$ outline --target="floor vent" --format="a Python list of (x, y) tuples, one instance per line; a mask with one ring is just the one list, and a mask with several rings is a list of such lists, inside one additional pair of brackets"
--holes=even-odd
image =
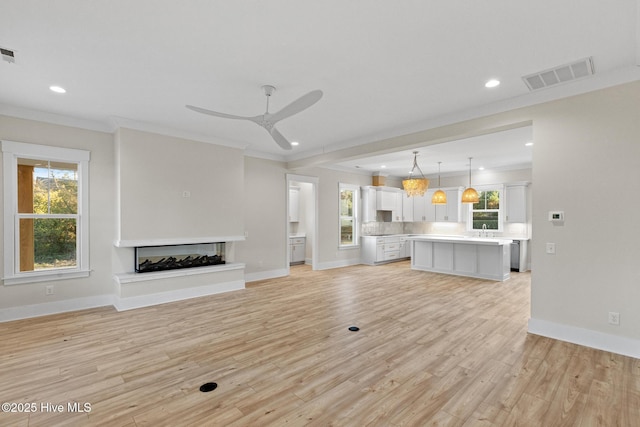
[(3, 60), (11, 63), (15, 63), (15, 56), (14, 51), (4, 48), (0, 47), (0, 53), (2, 57)]
[(592, 56), (575, 62), (525, 76), (521, 77), (531, 92), (534, 91), (564, 83), (584, 78), (595, 74)]

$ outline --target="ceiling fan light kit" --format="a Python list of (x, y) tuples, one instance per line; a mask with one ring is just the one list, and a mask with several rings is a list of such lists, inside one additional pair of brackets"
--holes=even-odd
[[(408, 178), (402, 181), (403, 187), (408, 197), (419, 196), (423, 196), (428, 188), (429, 184), (429, 180), (425, 178), (420, 168), (417, 163), (417, 157), (418, 151), (413, 151), (414, 157), (413, 166)], [(421, 178), (414, 178), (413, 176), (414, 170), (417, 168), (420, 173)]]
[(240, 116), (218, 112), (190, 105), (185, 105), (189, 109), (204, 114), (223, 118), (239, 120), (245, 120), (253, 122), (267, 130), (275, 142), (283, 149), (288, 150), (292, 150), (292, 144), (274, 127), (276, 123), (284, 119), (300, 112), (312, 106), (322, 98), (323, 94), (322, 90), (314, 90), (304, 95), (273, 114), (269, 113), (269, 99), (276, 89), (273, 85), (263, 85), (261, 88), (267, 97), (266, 104), (266, 110), (264, 114), (256, 116)]

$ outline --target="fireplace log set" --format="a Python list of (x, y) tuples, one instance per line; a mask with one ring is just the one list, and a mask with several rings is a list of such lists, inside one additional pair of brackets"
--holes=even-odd
[(153, 272), (177, 269), (225, 264), (225, 262), (220, 255), (216, 255), (210, 256), (206, 255), (198, 256), (192, 256), (190, 255), (180, 259), (171, 256), (167, 258), (163, 258), (155, 262), (148, 259), (138, 265), (136, 271), (140, 273), (145, 272)]

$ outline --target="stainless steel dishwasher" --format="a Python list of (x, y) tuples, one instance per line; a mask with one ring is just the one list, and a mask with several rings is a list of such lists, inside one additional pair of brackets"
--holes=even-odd
[(514, 240), (511, 244), (510, 255), (510, 259), (511, 271), (520, 271), (520, 248), (521, 240)]

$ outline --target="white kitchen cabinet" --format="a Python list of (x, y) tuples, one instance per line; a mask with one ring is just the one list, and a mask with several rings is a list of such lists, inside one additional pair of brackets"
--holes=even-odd
[(424, 194), (424, 221), (429, 222), (462, 222), (462, 203), (460, 200), (462, 197), (462, 187), (452, 188), (442, 189), (447, 195), (447, 205), (435, 205), (431, 203), (431, 199), (436, 190), (437, 189), (429, 190)]
[(375, 265), (404, 259), (410, 256), (407, 252), (407, 248), (405, 245), (406, 236), (400, 235), (392, 235), (388, 236), (361, 236), (362, 250), (362, 263), (370, 265)]
[(414, 206), (416, 197), (407, 197), (405, 193), (401, 195), (402, 205), (402, 218), (403, 222), (414, 222)]
[(510, 279), (510, 239), (479, 239), (459, 237), (432, 237), (426, 236), (412, 236), (408, 238), (412, 248), (411, 264), (412, 269), (481, 278), (502, 281)]
[(430, 203), (431, 198), (427, 196), (429, 192), (425, 192), (425, 195), (421, 196), (417, 196), (407, 197), (405, 193), (402, 194), (403, 207), (402, 205), (403, 221), (406, 222), (421, 222), (426, 221), (426, 202)]
[(296, 187), (289, 187), (289, 222), (299, 222), (300, 204), (300, 188)]
[(372, 222), (376, 222), (377, 200), (377, 194), (376, 187), (370, 186), (361, 186), (362, 208), (361, 217), (363, 223)]
[(506, 189), (506, 206), (505, 221), (509, 223), (527, 223), (527, 206), (526, 202), (527, 198), (527, 185), (525, 184), (511, 185), (507, 184)]
[(297, 264), (301, 264), (305, 262), (305, 257), (306, 237), (292, 237), (289, 239), (290, 245), (290, 265)]
[(402, 222), (402, 196), (405, 192), (401, 189), (388, 187), (376, 187), (377, 192), (376, 197), (376, 209), (382, 211), (391, 211), (392, 218), (392, 222)]
[[(447, 205), (432, 205), (434, 209), (435, 222), (462, 222), (461, 213), (461, 205), (462, 187), (443, 190), (446, 194), (447, 198)], [(432, 196), (433, 192), (429, 195)]]

